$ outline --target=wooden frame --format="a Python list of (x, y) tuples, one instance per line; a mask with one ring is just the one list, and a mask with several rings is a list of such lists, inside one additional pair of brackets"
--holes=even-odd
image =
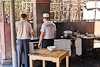
[(32, 0), (33, 3), (51, 3), (51, 0)]

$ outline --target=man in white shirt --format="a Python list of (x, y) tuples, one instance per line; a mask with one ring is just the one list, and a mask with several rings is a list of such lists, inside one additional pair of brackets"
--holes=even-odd
[[(48, 13), (44, 13), (43, 16), (43, 20), (44, 24), (43, 22), (40, 32), (41, 30), (40, 40), (39, 41), (38, 48), (40, 48), (42, 42), (42, 48), (47, 48), (47, 46), (53, 46), (54, 44), (54, 40), (56, 36), (56, 26), (53, 22), (49, 20), (49, 14)], [(50, 62), (49, 65), (48, 65), (47, 63), (47, 67), (49, 67), (49, 66), (51, 67), (53, 66), (51, 66), (50, 65), (52, 65)]]
[(31, 24), (26, 21), (27, 17), (27, 15), (26, 14), (22, 14), (21, 16), (21, 20), (17, 22), (16, 21), (16, 25), (17, 39), (17, 55), (18, 67), (21, 67), (21, 59), (22, 49), (24, 49), (25, 61), (25, 67), (29, 67), (29, 60), (28, 56), (29, 52), (29, 34), (30, 32), (33, 38), (33, 32)]

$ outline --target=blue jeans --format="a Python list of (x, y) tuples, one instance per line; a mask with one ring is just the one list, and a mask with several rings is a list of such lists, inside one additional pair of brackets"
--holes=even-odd
[(25, 59), (25, 67), (29, 67), (29, 56), (28, 58), (29, 50), (29, 40), (27, 39), (25, 40), (17, 40), (17, 59), (18, 67), (21, 67), (21, 56), (23, 51), (24, 51)]

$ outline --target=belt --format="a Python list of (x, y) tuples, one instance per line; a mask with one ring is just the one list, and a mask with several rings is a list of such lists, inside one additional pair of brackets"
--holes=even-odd
[(28, 39), (16, 39), (19, 40), (30, 40)]
[(45, 40), (55, 40), (53, 39), (42, 39)]

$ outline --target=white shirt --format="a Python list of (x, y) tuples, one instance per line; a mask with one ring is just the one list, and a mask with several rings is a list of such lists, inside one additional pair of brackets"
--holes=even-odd
[(21, 21), (16, 22), (16, 27), (17, 35), (17, 39), (29, 39), (29, 33), (33, 32), (31, 24), (24, 20), (19, 20)]
[(54, 39), (54, 34), (56, 30), (56, 25), (51, 21), (45, 21), (47, 22), (43, 23), (40, 31), (43, 32), (44, 32), (44, 39)]

